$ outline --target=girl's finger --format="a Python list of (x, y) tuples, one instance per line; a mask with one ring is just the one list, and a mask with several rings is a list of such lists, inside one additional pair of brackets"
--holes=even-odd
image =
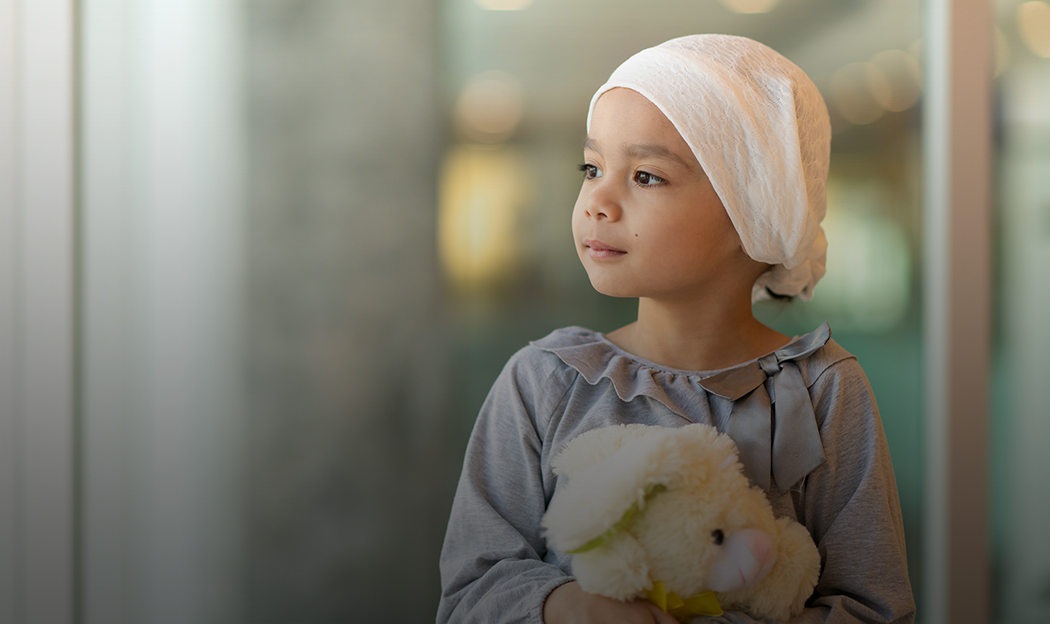
[(640, 602), (647, 607), (653, 616), (655, 624), (679, 624), (679, 622), (671, 615), (653, 604), (646, 602)]

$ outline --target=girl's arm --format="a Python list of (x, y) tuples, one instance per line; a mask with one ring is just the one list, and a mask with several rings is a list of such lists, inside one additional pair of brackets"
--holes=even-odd
[(551, 477), (544, 478), (541, 458), (543, 451), (543, 432), (551, 414), (557, 408), (576, 374), (557, 365), (556, 356), (528, 347), (513, 357), (499, 376), (483, 406), (470, 438), (440, 558), (442, 593), (436, 622), (492, 624), (519, 622), (542, 623), (545, 598), (556, 588), (573, 580), (548, 554), (539, 523), (554, 488)]
[(626, 603), (583, 592), (553, 554), (547, 551), (539, 522), (554, 491), (554, 476), (544, 471), (544, 442), (549, 424), (579, 374), (548, 352), (528, 347), (513, 357), (500, 375), (483, 406), (470, 439), (446, 535), (440, 563), (443, 589), (436, 622), (491, 624), (525, 622), (536, 624), (678, 624), (672, 616), (645, 601)]

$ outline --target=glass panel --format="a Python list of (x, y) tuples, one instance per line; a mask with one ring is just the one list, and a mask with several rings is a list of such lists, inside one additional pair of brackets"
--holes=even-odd
[(999, 622), (1027, 624), (1050, 621), (1050, 541), (1045, 520), (1050, 514), (1050, 494), (1045, 481), (1050, 472), (1050, 456), (1044, 448), (1050, 437), (1050, 390), (1043, 358), (1050, 348), (1050, 281), (1045, 273), (1050, 261), (1050, 130), (1050, 8), (1046, 2), (1002, 0), (996, 4), (1000, 62), (997, 82), (999, 161), (997, 294), (993, 399), (993, 463), (992, 500), (995, 619)]
[(579, 163), (588, 98), (617, 64), (641, 48), (693, 31), (749, 35), (776, 48), (808, 71), (829, 101), (835, 131), (829, 192), (829, 272), (811, 303), (762, 307), (761, 317), (788, 334), (804, 333), (828, 319), (839, 342), (859, 356), (879, 400), (900, 488), (916, 590), (919, 572), (921, 403), (918, 95), (919, 2), (910, 0), (671, 1), (641, 12), (637, 2), (565, 0), (463, 0), (369, 3), (290, 0), (83, 1), (83, 467), (84, 621), (90, 624), (173, 622), (431, 622), (439, 593), (436, 562), (467, 436), (485, 394), (509, 355), (529, 341), (570, 323), (607, 331), (632, 320), (635, 304), (594, 294), (572, 248), (568, 219), (580, 184)]

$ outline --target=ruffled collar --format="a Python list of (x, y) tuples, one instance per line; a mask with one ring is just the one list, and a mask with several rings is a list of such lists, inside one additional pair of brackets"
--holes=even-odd
[[(711, 371), (686, 371), (665, 367), (627, 353), (599, 333), (580, 327), (563, 328), (531, 344), (556, 355), (593, 386), (608, 378), (621, 401), (629, 402), (640, 396), (653, 398), (684, 418), (692, 421), (693, 407), (705, 391), (735, 402), (727, 431), (737, 444), (749, 479), (764, 489), (769, 489), (771, 471), (779, 488), (784, 492), (825, 460), (807, 388), (830, 365), (850, 355), (830, 340), (830, 327), (825, 323), (812, 332), (795, 338), (786, 345), (766, 355), (728, 368)], [(776, 424), (771, 414), (774, 402), (778, 404)]]
[[(621, 400), (628, 401), (642, 395), (664, 394), (650, 384), (664, 387), (685, 384), (691, 392), (698, 386), (711, 393), (735, 401), (755, 389), (767, 376), (755, 374), (762, 361), (774, 357), (779, 361), (806, 359), (829, 342), (831, 331), (826, 322), (814, 331), (794, 338), (784, 346), (766, 355), (730, 367), (708, 371), (690, 371), (671, 368), (644, 359), (624, 351), (600, 333), (586, 328), (575, 326), (560, 329), (530, 344), (556, 355), (566, 364), (579, 372), (590, 384), (595, 385), (603, 378), (610, 380)], [(819, 370), (811, 371), (807, 385), (828, 366), (843, 357), (836, 357), (818, 364)]]

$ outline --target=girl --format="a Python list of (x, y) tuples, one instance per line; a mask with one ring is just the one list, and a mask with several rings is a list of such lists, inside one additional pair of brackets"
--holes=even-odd
[[(819, 223), (824, 216), (830, 137), (827, 111), (818, 91), (801, 70), (768, 47), (738, 36), (702, 35), (675, 39), (636, 54), (617, 69), (591, 100), (583, 163), (584, 181), (571, 219), (575, 244), (594, 288), (609, 296), (639, 298), (637, 321), (605, 335), (577, 327), (558, 330), (518, 352), (505, 367), (484, 404), (469, 443), (441, 557), (442, 595), (437, 622), (630, 623), (673, 624), (671, 616), (646, 601), (623, 603), (583, 592), (571, 577), (570, 556), (546, 547), (539, 522), (559, 483), (549, 464), (566, 442), (585, 431), (619, 422), (677, 427), (694, 421), (713, 425), (733, 438), (750, 481), (765, 491), (777, 515), (792, 517), (809, 528), (822, 558), (821, 578), (800, 622), (908, 622), (914, 617), (896, 485), (874, 398), (857, 360), (830, 339), (828, 326), (792, 340), (753, 318), (751, 301), (767, 296), (808, 298), (823, 273), (826, 244)], [(696, 621), (751, 622), (743, 613)]]

